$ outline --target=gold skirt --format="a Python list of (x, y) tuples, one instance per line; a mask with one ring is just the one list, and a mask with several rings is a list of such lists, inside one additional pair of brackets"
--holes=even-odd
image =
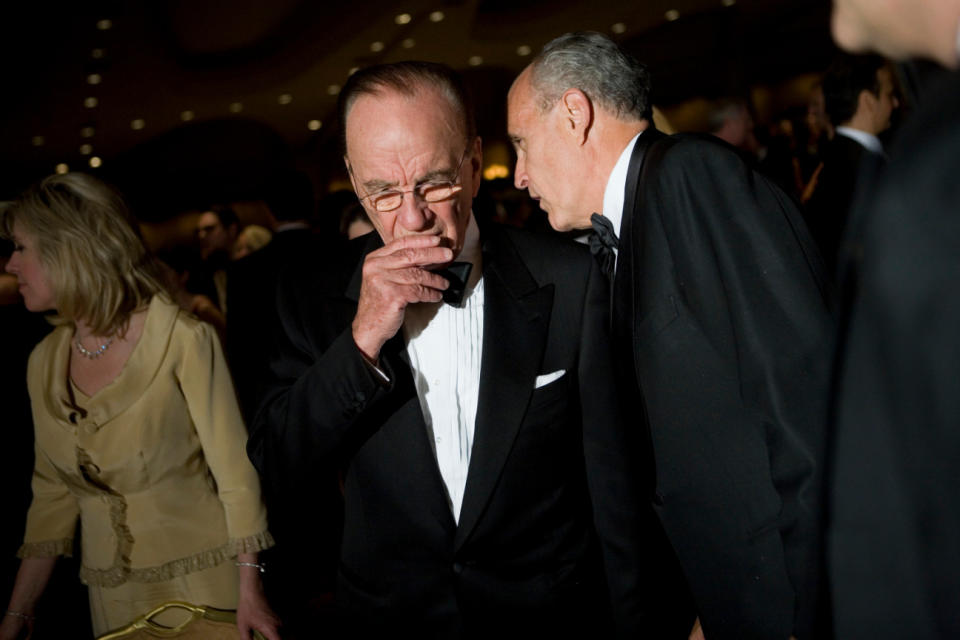
[[(163, 603), (176, 600), (228, 610), (236, 610), (238, 600), (238, 573), (233, 561), (225, 561), (214, 567), (180, 576), (161, 582), (146, 583), (129, 581), (115, 587), (88, 586), (93, 635), (98, 636), (125, 626)], [(173, 610), (163, 614), (154, 620), (165, 626), (175, 626), (183, 622), (188, 616), (183, 610)]]

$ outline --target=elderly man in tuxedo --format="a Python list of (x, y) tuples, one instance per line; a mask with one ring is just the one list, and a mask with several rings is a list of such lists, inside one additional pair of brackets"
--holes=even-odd
[(836, 637), (927, 640), (960, 637), (960, 330), (960, 185), (956, 171), (960, 136), (960, 0), (930, 0), (920, 3), (903, 0), (835, 0), (832, 23), (834, 38), (843, 49), (856, 52), (871, 50), (899, 60), (923, 57), (945, 68), (929, 77), (890, 147), (890, 161), (866, 191), (852, 215), (846, 244), (856, 249), (841, 256), (842, 328), (834, 393), (834, 422), (829, 488), (828, 561)]
[(339, 97), (347, 167), (355, 190), (377, 229), (314, 267), (296, 269), (281, 287), (278, 353), (271, 363), (272, 382), (256, 418), (248, 450), (269, 486), (301, 495), (303, 509), (311, 508), (311, 477), (334, 464), (342, 467), (345, 515), (336, 597), (354, 632), (450, 638), (528, 634), (607, 634), (613, 620), (621, 631), (637, 630), (644, 624), (645, 580), (657, 580), (641, 567), (645, 531), (654, 516), (635, 494), (637, 462), (618, 405), (608, 343), (608, 287), (586, 248), (566, 240), (495, 227), (478, 228), (471, 205), (480, 183), (482, 157), (467, 96), (456, 74), (439, 64), (408, 62), (368, 68), (353, 74)]
[(744, 164), (732, 148), (714, 139), (664, 135), (652, 128), (649, 76), (644, 67), (600, 33), (574, 33), (557, 38), (516, 78), (508, 97), (508, 129), (517, 153), (515, 184), (530, 191), (557, 230), (601, 227), (590, 243), (613, 279), (613, 334), (621, 355), (620, 377), (633, 401), (634, 428), (648, 439), (655, 465), (645, 487), (680, 563), (700, 617), (692, 635), (718, 639), (813, 637), (818, 561), (817, 493), (831, 324), (826, 304), (823, 266), (796, 209), (779, 189)]

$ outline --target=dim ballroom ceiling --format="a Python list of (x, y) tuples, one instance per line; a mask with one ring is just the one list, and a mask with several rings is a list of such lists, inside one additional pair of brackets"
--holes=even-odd
[(0, 198), (13, 196), (28, 183), (54, 171), (61, 163), (72, 169), (99, 172), (156, 190), (177, 182), (224, 182), (226, 191), (251, 182), (247, 176), (284, 164), (332, 169), (336, 161), (335, 104), (338, 90), (354, 68), (408, 58), (440, 61), (464, 72), (478, 97), (481, 133), (502, 137), (504, 96), (511, 80), (545, 42), (566, 31), (586, 29), (608, 33), (652, 66), (658, 102), (679, 101), (694, 95), (742, 92), (752, 83), (769, 82), (821, 67), (831, 53), (827, 25), (829, 2), (809, 0), (653, 0), (630, 2), (551, 0), (372, 0), (330, 3), (313, 0), (94, 0), (85, 2), (7, 3), (0, 11), (6, 29), (0, 45), (6, 89), (1, 108)]

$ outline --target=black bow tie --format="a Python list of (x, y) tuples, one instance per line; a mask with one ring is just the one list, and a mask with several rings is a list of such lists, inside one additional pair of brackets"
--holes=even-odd
[(448, 280), (449, 284), (448, 288), (442, 292), (442, 298), (444, 302), (453, 306), (460, 306), (465, 293), (468, 279), (473, 265), (469, 262), (453, 262), (444, 268), (433, 271)]
[(614, 277), (616, 261), (616, 250), (618, 246), (618, 238), (609, 219), (597, 213), (593, 213), (590, 218), (593, 230), (588, 239), (591, 252), (598, 261), (605, 274), (610, 278)]

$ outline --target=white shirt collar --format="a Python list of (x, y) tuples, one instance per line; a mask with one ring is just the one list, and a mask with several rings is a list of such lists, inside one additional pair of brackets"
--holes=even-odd
[(602, 215), (610, 221), (619, 238), (622, 221), (627, 175), (631, 156), (636, 143), (642, 131), (631, 139), (622, 152), (608, 179), (604, 194)]
[(878, 137), (874, 135), (864, 131), (844, 126), (837, 126), (836, 133), (854, 140), (870, 151), (882, 155), (884, 152), (882, 144)]

